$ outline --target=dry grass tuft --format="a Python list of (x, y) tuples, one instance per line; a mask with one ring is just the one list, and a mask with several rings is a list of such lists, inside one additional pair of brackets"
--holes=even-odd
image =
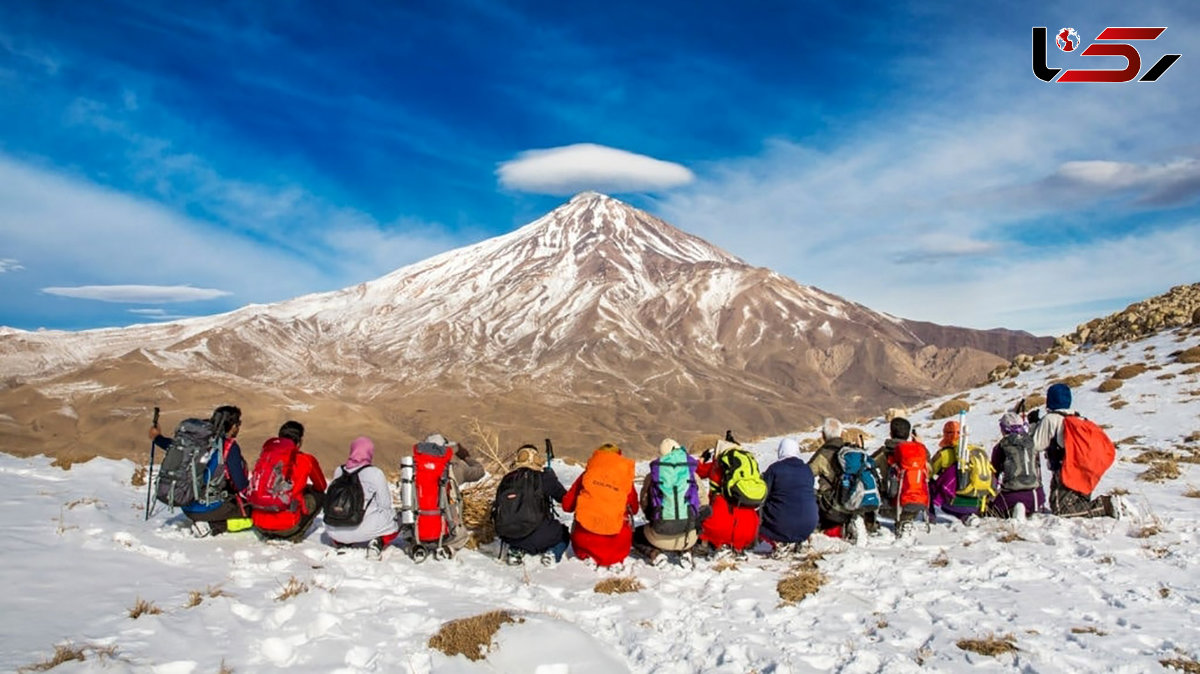
[(1200, 498), (1200, 490), (1194, 486), (1190, 486), (1183, 492), (1183, 496), (1190, 498)]
[(1109, 491), (1109, 494), (1114, 495), (1126, 495), (1130, 493), (1129, 490), (1122, 487), (1115, 487)]
[(1109, 365), (1101, 369), (1102, 374), (1103, 373), (1108, 373), (1113, 372), (1118, 368), (1114, 365)]
[(982, 639), (960, 639), (955, 643), (960, 649), (994, 657), (1002, 654), (1013, 653), (1019, 650), (1016, 646), (1015, 637), (1011, 634), (998, 636), (993, 633)]
[(1121, 380), (1113, 379), (1109, 379), (1102, 382), (1097, 388), (1097, 392), (1106, 393), (1114, 391), (1120, 388), (1123, 382)]
[(777, 591), (785, 604), (793, 604), (801, 601), (808, 596), (815, 593), (826, 583), (827, 577), (813, 566), (803, 565), (790, 573), (779, 581), (777, 585)]
[(94, 497), (81, 497), (83, 498), (76, 499), (66, 504), (67, 509), (72, 510), (79, 506), (88, 505), (97, 505), (101, 503), (101, 501)]
[(1147, 470), (1137, 476), (1138, 480), (1153, 482), (1161, 482), (1167, 480), (1177, 479), (1181, 474), (1177, 461), (1173, 457), (1168, 460), (1153, 462)]
[(636, 577), (630, 576), (618, 577), (607, 578), (597, 582), (594, 588), (594, 592), (601, 594), (619, 594), (636, 592), (641, 590), (644, 586)]
[(146, 485), (147, 471), (146, 467), (138, 465), (133, 471), (130, 482), (132, 487), (141, 487)]
[(1079, 388), (1083, 383), (1095, 377), (1095, 375), (1090, 373), (1081, 373), (1061, 378), (1051, 383), (1062, 383), (1073, 389)]
[(1159, 522), (1155, 521), (1148, 524), (1143, 525), (1130, 530), (1129, 536), (1135, 538), (1144, 539), (1156, 536), (1164, 531)]
[(73, 461), (69, 458), (59, 455), (52, 461), (51, 466), (59, 468), (65, 471), (69, 471), (73, 465)]
[(1110, 565), (1115, 563), (1115, 559), (1109, 555), (1105, 555), (1096, 559), (1097, 563)]
[(1001, 385), (1001, 388), (1008, 389), (1015, 388), (1017, 385), (1016, 381), (1010, 380)]
[(1188, 364), (1200, 363), (1200, 346), (1194, 346), (1190, 348), (1179, 352), (1175, 353), (1176, 362)]
[(1181, 374), (1186, 375), (1193, 375), (1200, 374), (1200, 365), (1193, 367), (1182, 371)]
[(940, 568), (947, 567), (950, 562), (947, 552), (944, 548), (930, 562), (930, 567)]
[(143, 615), (157, 615), (162, 613), (162, 610), (151, 602), (149, 602), (139, 597), (136, 601), (134, 606), (128, 611), (128, 616), (132, 619), (137, 619)]
[(1134, 463), (1143, 464), (1149, 464), (1158, 461), (1174, 460), (1176, 458), (1174, 454), (1168, 451), (1151, 449), (1145, 451), (1130, 460)]
[(711, 434), (701, 434), (693, 437), (687, 446), (691, 454), (697, 455), (711, 449), (715, 449), (717, 442), (723, 438), (723, 435)]
[(948, 400), (939, 405), (932, 415), (932, 419), (936, 420), (951, 417), (956, 415), (962, 411), (969, 411), (970, 405), (967, 401), (956, 399)]
[(1012, 543), (1018, 541), (1027, 541), (1014, 527), (1010, 527), (1006, 532), (999, 536), (997, 540), (1002, 543)]
[(1168, 380), (1173, 379), (1177, 376), (1173, 373), (1163, 373), (1165, 374), (1158, 375), (1155, 379), (1162, 380)]
[(470, 549), (476, 549), (481, 545), (490, 543), (496, 539), (494, 524), (491, 518), (491, 511), (499, 481), (498, 479), (491, 479), (463, 489), (463, 520), (470, 533), (466, 546)]
[(497, 610), (475, 616), (446, 622), (428, 641), (428, 646), (449, 656), (462, 655), (473, 661), (483, 660), (492, 644), (492, 640), (501, 626), (508, 623), (514, 623), (522, 620), (515, 618), (507, 611)]
[(231, 667), (227, 665), (224, 659), (221, 660), (219, 671), (218, 669), (218, 674), (234, 674), (235, 670)]
[(274, 599), (277, 601), (286, 601), (286, 600), (304, 593), (310, 589), (308, 584), (300, 580), (293, 575), (282, 588), (282, 592)]
[(1142, 436), (1134, 435), (1119, 440), (1114, 443), (1115, 445), (1120, 446), (1124, 446), (1134, 444), (1138, 442)]
[(1025, 405), (1025, 409), (1032, 410), (1045, 404), (1046, 399), (1043, 393), (1035, 393), (1029, 395), (1024, 398)]
[(74, 661), (86, 661), (85, 647), (76, 646), (70, 643), (55, 645), (54, 654), (48, 659), (42, 662), (18, 668), (17, 672), (38, 672), (47, 671), (67, 662)]
[(1191, 443), (1200, 442), (1200, 431), (1194, 431), (1184, 438), (1184, 442)]
[(1158, 660), (1163, 667), (1176, 669), (1187, 674), (1200, 674), (1200, 662), (1190, 658), (1180, 657), (1174, 658), (1162, 659)]
[(1170, 596), (1171, 592), (1170, 588), (1166, 586), (1161, 586), (1159, 589), (1159, 596), (1164, 599), (1168, 598)]
[(1112, 375), (1112, 379), (1123, 380), (1130, 379), (1143, 373), (1147, 370), (1147, 366), (1143, 363), (1137, 363), (1122, 366), (1115, 371)]
[(185, 608), (193, 608), (200, 605), (203, 600), (203, 592), (193, 590), (189, 592), (189, 596), (188, 600), (185, 604)]
[(1109, 407), (1114, 410), (1118, 410), (1128, 405), (1128, 402), (1118, 396), (1112, 399), (1109, 403)]
[(1088, 626), (1071, 628), (1071, 633), (1076, 634), (1094, 634), (1098, 636), (1106, 636), (1108, 633), (1093, 626)]
[(737, 562), (731, 559), (723, 559), (715, 563), (712, 568), (715, 572), (719, 573), (727, 571), (735, 571), (739, 568)]

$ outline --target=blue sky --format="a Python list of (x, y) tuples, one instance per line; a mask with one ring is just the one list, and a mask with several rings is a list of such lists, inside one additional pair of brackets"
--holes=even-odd
[[(0, 5), (0, 326), (77, 329), (198, 315), (352, 285), (437, 253), (508, 231), (550, 210), (577, 189), (606, 190), (740, 256), (871, 307), (906, 317), (984, 328), (1002, 326), (1053, 334), (1176, 284), (1200, 281), (1200, 107), (1200, 10), (1194, 2), (926, 3), (919, 10), (896, 3), (341, 3), (159, 3), (12, 1)], [(1157, 83), (1045, 84), (1030, 73), (1031, 26), (1075, 27), (1087, 43), (1105, 26), (1168, 26), (1158, 41), (1140, 44), (1144, 71), (1163, 52), (1184, 55)], [(1121, 59), (1064, 54), (1050, 45), (1050, 66), (1119, 68)]]

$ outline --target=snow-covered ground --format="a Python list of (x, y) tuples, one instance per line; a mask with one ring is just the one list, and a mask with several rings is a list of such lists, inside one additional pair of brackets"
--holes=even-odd
[[(856, 547), (817, 535), (812, 545), (828, 583), (798, 604), (783, 606), (775, 589), (790, 563), (754, 556), (723, 572), (704, 561), (694, 570), (630, 562), (626, 570), (646, 585), (639, 593), (596, 595), (593, 585), (613, 572), (593, 570), (573, 559), (548, 569), (529, 559), (523, 569), (499, 565), (492, 549), (465, 551), (452, 561), (414, 565), (397, 547), (380, 562), (368, 561), (361, 549), (339, 557), (323, 544), (319, 526), (303, 544), (265, 544), (248, 532), (197, 541), (165, 508), (143, 523), (144, 490), (129, 485), (134, 464), (98, 459), (61, 471), (44, 458), (20, 459), (0, 454), (0, 494), (6, 515), (0, 523), (0, 579), (5, 587), (0, 615), (0, 671), (44, 662), (62, 642), (88, 647), (85, 660), (64, 663), (53, 671), (218, 672), (314, 671), (491, 672), (915, 672), (919, 671), (1158, 672), (1161, 658), (1200, 658), (1200, 579), (1196, 559), (1200, 541), (1199, 501), (1182, 494), (1200, 483), (1200, 467), (1181, 462), (1182, 477), (1154, 485), (1135, 478), (1146, 466), (1128, 461), (1146, 448), (1200, 454), (1200, 441), (1184, 442), (1200, 425), (1200, 375), (1178, 374), (1191, 366), (1172, 363), (1170, 352), (1200, 343), (1200, 335), (1181, 342), (1168, 333), (1103, 352), (1081, 353), (1021, 374), (1014, 389), (998, 383), (968, 392), (973, 439), (992, 445), (1000, 412), (1023, 394), (1041, 392), (1056, 378), (1088, 371), (1098, 375), (1075, 389), (1076, 407), (1121, 440), (1117, 462), (1099, 489), (1123, 488), (1136, 513), (1125, 520), (1069, 521), (1040, 515), (1021, 522), (986, 520), (974, 527), (942, 522), (901, 541), (881, 534)], [(525, 622), (501, 627), (489, 658), (477, 663), (432, 651), (426, 643), (443, 622), (500, 608), (525, 616)], [(1162, 367), (1139, 374), (1110, 395), (1096, 392), (1105, 366), (1144, 362)], [(991, 657), (960, 650), (957, 640), (994, 634), (1013, 636), (1017, 653)], [(912, 413), (926, 443), (935, 444), (941, 423), (928, 419), (938, 400)], [(140, 597), (162, 611), (132, 619), (128, 613)], [(293, 577), (310, 589), (283, 601), (276, 599)], [(752, 445), (764, 459), (772, 455), (776, 439)], [(880, 439), (882, 419), (866, 427)], [(1119, 410), (1109, 406), (1114, 396), (1129, 403)], [(1148, 525), (1161, 532), (1139, 538)]]

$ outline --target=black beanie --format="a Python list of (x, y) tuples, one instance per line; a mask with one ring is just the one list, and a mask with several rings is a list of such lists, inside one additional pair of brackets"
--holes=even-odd
[(892, 439), (907, 440), (911, 432), (911, 423), (906, 419), (897, 416), (890, 423), (890, 435)]

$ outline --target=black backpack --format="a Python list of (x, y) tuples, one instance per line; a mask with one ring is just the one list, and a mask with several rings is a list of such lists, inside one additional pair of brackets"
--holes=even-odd
[(1040, 486), (1040, 474), (1038, 460), (1031, 436), (1026, 433), (1012, 433), (1003, 437), (999, 444), (1003, 457), (1002, 492), (1033, 490)]
[(331, 482), (326, 489), (324, 511), (324, 520), (327, 525), (338, 527), (350, 527), (360, 525), (364, 517), (366, 506), (363, 489), (360, 481), (359, 473), (368, 466), (363, 466), (353, 471), (347, 471), (343, 466), (341, 475)]
[(223, 500), (226, 495), (223, 451), (220, 447), (222, 438), (215, 436), (213, 425), (207, 420), (191, 418), (182, 421), (178, 426), (161, 464), (156, 483), (156, 499), (171, 507), (185, 506), (196, 502), (207, 503)]
[(550, 518), (549, 501), (543, 489), (543, 477), (538, 471), (522, 467), (507, 473), (502, 479), (498, 487), (492, 510), (492, 515), (496, 533), (501, 539), (515, 540), (524, 538), (534, 532), (540, 524)]

